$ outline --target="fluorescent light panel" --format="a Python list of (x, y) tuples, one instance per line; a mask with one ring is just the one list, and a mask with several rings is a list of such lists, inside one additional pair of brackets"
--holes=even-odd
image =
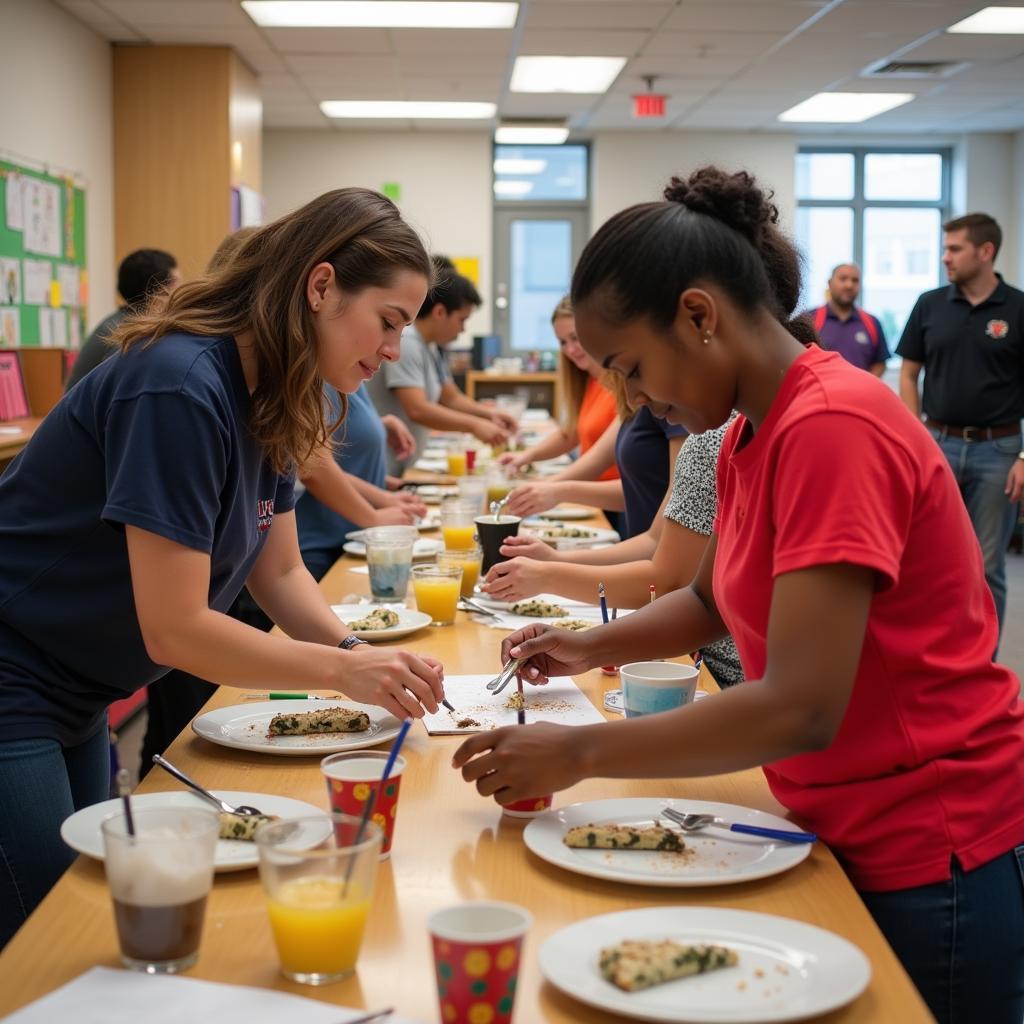
[(380, 101), (358, 101), (328, 100), (320, 103), (320, 109), (326, 116), (334, 118), (381, 119), (451, 119), (486, 120), (492, 118), (496, 112), (496, 104), (488, 102)]
[(525, 175), (539, 175), (548, 167), (548, 161), (541, 159), (498, 158), (493, 161), (494, 174)]
[(1009, 7), (991, 6), (982, 9), (948, 28), (946, 32), (962, 34), (1024, 34), (1024, 7)]
[(506, 198), (521, 198), (530, 193), (535, 185), (532, 181), (520, 180), (504, 180), (500, 181), (495, 181), (493, 187), (495, 195)]
[(778, 121), (800, 123), (854, 123), (861, 122), (909, 102), (915, 98), (915, 93), (875, 93), (821, 92), (778, 115)]
[(572, 56), (521, 56), (516, 59), (510, 85), (510, 91), (526, 93), (557, 93), (600, 94), (606, 92), (625, 64), (627, 59), (622, 57)]
[(518, 2), (435, 2), (429, 0), (290, 0), (242, 0), (242, 6), (256, 24), (268, 28), (301, 27), (481, 29), (505, 29), (514, 27), (518, 12)]
[(506, 124), (498, 127), (494, 134), (494, 141), (499, 144), (520, 145), (559, 145), (565, 142), (569, 134), (569, 130), (566, 126), (553, 125)]

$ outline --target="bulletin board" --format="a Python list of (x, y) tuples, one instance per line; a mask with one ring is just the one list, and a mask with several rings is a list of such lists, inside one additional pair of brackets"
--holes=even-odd
[(57, 176), (0, 158), (0, 348), (35, 347), (78, 348), (82, 343), (87, 315), (88, 283), (85, 256), (85, 190), (71, 178)]

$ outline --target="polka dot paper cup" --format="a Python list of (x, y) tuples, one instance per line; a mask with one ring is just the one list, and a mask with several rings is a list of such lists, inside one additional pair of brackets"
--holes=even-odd
[(325, 778), (331, 810), (359, 818), (363, 816), (371, 792), (376, 792), (371, 818), (382, 830), (384, 837), (380, 855), (381, 859), (389, 858), (394, 834), (401, 777), (407, 761), (399, 755), (388, 778), (382, 782), (382, 776), (389, 756), (387, 752), (356, 751), (333, 754), (325, 757), (319, 765)]
[(437, 911), (427, 921), (433, 949), (441, 1019), (444, 1024), (507, 1024), (511, 1021), (521, 959), (523, 939), (533, 922), (530, 914), (523, 908), (510, 903), (483, 901), (464, 903)]

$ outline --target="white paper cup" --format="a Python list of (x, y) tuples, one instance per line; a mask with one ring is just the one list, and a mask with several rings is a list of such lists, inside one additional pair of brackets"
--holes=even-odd
[(699, 670), (694, 666), (666, 662), (648, 661), (627, 664), (619, 668), (626, 718), (638, 717), (670, 710), (693, 702)]

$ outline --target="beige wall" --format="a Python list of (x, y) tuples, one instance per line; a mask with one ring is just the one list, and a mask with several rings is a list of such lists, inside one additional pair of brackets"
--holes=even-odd
[(0, 105), (0, 151), (80, 176), (86, 185), (87, 264), (91, 289), (88, 319), (90, 328), (115, 308), (116, 276), (113, 235), (113, 174), (110, 46), (49, 0), (3, 0), (0, 16)]
[(673, 174), (686, 173), (706, 164), (717, 164), (726, 168), (745, 169), (754, 173), (761, 183), (774, 189), (783, 229), (792, 230), (795, 210), (794, 185), (797, 136), (788, 133), (768, 134), (724, 132), (677, 132), (649, 135), (632, 132), (598, 133), (593, 146), (593, 188), (592, 225), (596, 228), (616, 212), (632, 204), (660, 198), (660, 192)]
[(405, 217), (421, 234), (431, 250), (455, 257), (478, 257), (480, 261), (480, 288), (483, 304), (466, 325), (468, 334), (488, 333), (491, 320), (492, 235), (491, 192), (491, 141), (489, 132), (418, 133), (306, 131), (271, 131), (264, 133), (263, 160), (263, 181), (269, 221), (326, 191), (343, 186), (362, 186), (380, 190), (384, 183), (393, 182), (401, 186), (400, 206)]

